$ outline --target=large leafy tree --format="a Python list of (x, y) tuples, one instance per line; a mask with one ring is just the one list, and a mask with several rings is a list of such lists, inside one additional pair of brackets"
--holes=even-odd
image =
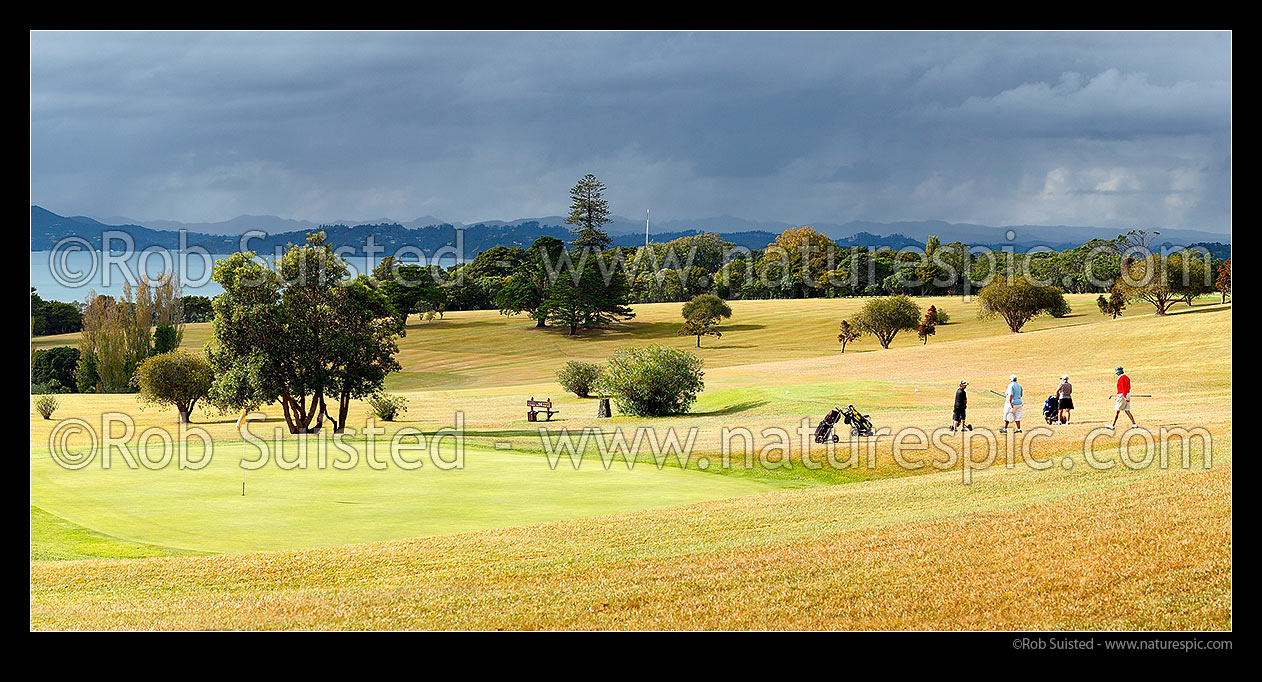
[(173, 406), (178, 410), (180, 423), (187, 423), (192, 410), (197, 402), (208, 395), (213, 379), (213, 371), (210, 363), (204, 356), (191, 354), (185, 351), (176, 350), (147, 358), (137, 367), (133, 380), (140, 393), (140, 401), (148, 403)]
[(558, 266), (565, 252), (564, 243), (554, 237), (544, 235), (538, 238), (522, 256), (520, 264), (504, 283), (497, 296), (496, 303), (503, 315), (514, 315), (525, 312), (538, 321), (536, 327), (546, 327), (547, 316), (544, 304), (559, 271)]
[(1173, 269), (1170, 285), (1173, 293), (1190, 306), (1196, 297), (1214, 292), (1214, 271), (1212, 265), (1212, 258), (1208, 253), (1189, 248), (1177, 251), (1169, 255), (1167, 259)]
[(883, 348), (887, 349), (892, 341), (900, 331), (916, 329), (921, 320), (921, 310), (906, 294), (887, 297), (870, 299), (851, 320), (852, 325), (861, 332), (873, 334)]
[(720, 298), (712, 294), (700, 294), (684, 304), (681, 310), (684, 322), (678, 333), (680, 335), (695, 335), (697, 339), (697, 348), (701, 347), (701, 337), (705, 335), (713, 335), (721, 338), (721, 333), (717, 328), (721, 321), (731, 317), (732, 313), (730, 306)]
[(1061, 290), (1057, 287), (1037, 285), (1020, 276), (1010, 278), (998, 274), (991, 283), (981, 289), (977, 295), (979, 303), (978, 316), (983, 319), (997, 317), (1002, 317), (1008, 325), (1011, 332), (1016, 333), (1030, 320), (1042, 314), (1052, 314), (1062, 316), (1070, 310)]
[(365, 276), (360, 276), (336, 288), (332, 306), (332, 316), (335, 332), (329, 342), (329, 384), (321, 398), (321, 409), (326, 411), (325, 396), (337, 400), (337, 416), (333, 420), (336, 433), (346, 428), (350, 400), (363, 399), (381, 390), (388, 373), (402, 369), (395, 356), (398, 352), (397, 337), (405, 333), (404, 323), (395, 313), (390, 301), (379, 289), (375, 281)]
[(423, 305), (437, 310), (443, 303), (444, 294), (435, 281), (431, 270), (419, 264), (409, 264), (401, 263), (391, 256), (387, 256), (374, 268), (373, 277), (376, 287), (389, 302), (394, 315), (401, 323), (405, 323), (408, 315), (418, 312)]
[(1179, 251), (1163, 257), (1158, 253), (1147, 253), (1137, 256), (1123, 256), (1121, 275), (1115, 283), (1115, 288), (1128, 301), (1142, 300), (1154, 305), (1156, 315), (1165, 315), (1171, 306), (1181, 300), (1188, 300), (1212, 290), (1202, 256), (1194, 251)]
[(827, 282), (827, 273), (837, 268), (835, 248), (836, 244), (825, 235), (808, 226), (784, 230), (764, 251), (758, 267), (760, 278), (785, 297), (798, 298), (822, 295), (824, 286)]
[(280, 401), (290, 433), (309, 433), (327, 413), (326, 397), (338, 400), (339, 410), (334, 426), (343, 430), (348, 399), (369, 394), (397, 364), (392, 357), (397, 348), (392, 340), (404, 329), (391, 304), (372, 279), (361, 277), (346, 283), (347, 267), (320, 233), (310, 236), (306, 245), (292, 246), (271, 268), (256, 261), (251, 253), (238, 253), (216, 262), (213, 278), (225, 291), (214, 299), (215, 312), (213, 346), (209, 352), (216, 371), (216, 387), (211, 391), (220, 405), (243, 406)]
[(593, 174), (586, 174), (570, 191), (571, 201), (570, 212), (565, 224), (572, 225), (575, 237), (571, 243), (578, 247), (591, 248), (601, 252), (612, 244), (612, 239), (603, 231), (602, 226), (612, 220), (608, 202), (602, 197), (606, 188)]

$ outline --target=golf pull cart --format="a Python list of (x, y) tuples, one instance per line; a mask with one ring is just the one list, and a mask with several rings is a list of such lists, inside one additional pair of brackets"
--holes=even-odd
[(850, 436), (873, 436), (873, 427), (868, 415), (859, 413), (851, 404), (844, 410), (833, 408), (818, 425), (815, 432), (815, 443), (825, 443), (830, 441), (835, 443), (839, 441), (839, 437), (835, 430), (835, 426), (839, 420), (844, 420), (845, 424), (850, 425)]

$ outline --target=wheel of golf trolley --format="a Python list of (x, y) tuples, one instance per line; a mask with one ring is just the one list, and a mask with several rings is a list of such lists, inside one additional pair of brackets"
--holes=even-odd
[(836, 443), (839, 442), (839, 436), (835, 434), (832, 437), (832, 442)]
[(853, 427), (852, 427), (850, 431), (850, 435), (855, 436), (859, 435), (859, 432), (857, 428)]

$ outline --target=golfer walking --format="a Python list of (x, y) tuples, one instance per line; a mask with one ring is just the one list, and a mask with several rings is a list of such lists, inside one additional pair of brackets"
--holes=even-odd
[(1059, 414), (1059, 419), (1061, 424), (1069, 424), (1070, 412), (1073, 408), (1072, 393), (1072, 386), (1069, 382), (1067, 374), (1061, 377), (1062, 382), (1058, 388), (1056, 394), (1058, 400)]
[(1004, 407), (1004, 427), (1000, 429), (1000, 433), (1007, 433), (1007, 428), (1010, 422), (1015, 422), (1016, 433), (1021, 433), (1022, 401), (1023, 389), (1017, 381), (1017, 377), (1014, 373), (1010, 378), (1010, 383), (1006, 391)]
[[(961, 380), (954, 399), (951, 433), (954, 433), (958, 429), (963, 430), (966, 426), (967, 388), (968, 382)], [(970, 431), (972, 427), (968, 427)]]
[(1123, 367), (1118, 366), (1115, 371), (1115, 375), (1117, 376), (1115, 412), (1113, 423), (1107, 428), (1114, 429), (1118, 418), (1124, 410), (1132, 423), (1131, 428), (1139, 428), (1130, 410), (1130, 405), (1131, 383), (1129, 378), (1125, 373)]

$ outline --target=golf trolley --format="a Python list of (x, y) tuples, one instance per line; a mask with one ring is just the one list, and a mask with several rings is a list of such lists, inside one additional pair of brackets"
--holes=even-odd
[(851, 404), (844, 410), (833, 408), (818, 425), (815, 432), (815, 443), (825, 443), (830, 441), (835, 443), (839, 441), (839, 437), (835, 430), (837, 422), (843, 420), (845, 424), (850, 425), (850, 436), (873, 436), (873, 426), (868, 415), (859, 413)]
[(1046, 421), (1049, 425), (1059, 422), (1059, 399), (1054, 395), (1048, 397), (1045, 402), (1043, 408), (1043, 415)]

